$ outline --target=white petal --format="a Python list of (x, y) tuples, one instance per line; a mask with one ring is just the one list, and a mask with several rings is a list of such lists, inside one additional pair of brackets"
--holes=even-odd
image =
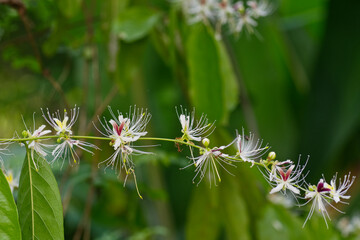
[(279, 184), (274, 188), (270, 191), (270, 195), (271, 194), (278, 192), (282, 190), (284, 186), (284, 183), (281, 183)]
[(300, 194), (300, 193), (299, 189), (295, 187), (290, 184), (286, 184), (286, 188), (287, 188), (296, 194)]
[(179, 118), (180, 120), (181, 125), (183, 130), (185, 129), (187, 124), (185, 123), (187, 123), (186, 118), (187, 117), (183, 114), (181, 114)]
[(316, 192), (310, 192), (310, 191), (306, 193), (305, 198), (312, 198), (318, 193)]
[(51, 133), (51, 130), (46, 130), (42, 132), (39, 133), (41, 134), (37, 135), (40, 137), (41, 136)]

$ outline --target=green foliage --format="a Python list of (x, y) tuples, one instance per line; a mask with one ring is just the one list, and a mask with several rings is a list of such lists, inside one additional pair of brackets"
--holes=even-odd
[(215, 39), (215, 34), (213, 30), (201, 24), (189, 28), (189, 34), (187, 42), (187, 49), (189, 73), (190, 84), (189, 85), (189, 90), (192, 103), (200, 112), (206, 112), (210, 119), (218, 120), (221, 123), (226, 124), (228, 120), (230, 112), (237, 106), (239, 99), (239, 90), (238, 85), (232, 64), (227, 53), (223, 42)]
[(220, 224), (221, 222), (218, 216), (219, 214), (219, 194), (218, 189), (209, 189), (207, 185), (201, 184), (198, 188), (194, 189), (193, 197), (188, 210), (188, 214), (186, 226), (186, 239), (193, 240), (201, 238), (210, 240), (214, 239), (218, 239), (220, 228)]
[(136, 8), (130, 8), (120, 14), (116, 23), (113, 30), (118, 35), (120, 39), (124, 40), (126, 42), (132, 42), (140, 39), (147, 35), (152, 29), (158, 21), (160, 17), (160, 15), (157, 11), (146, 8), (139, 8), (141, 7)]
[(21, 234), (17, 209), (7, 180), (4, 175), (1, 169), (0, 171), (0, 238), (6, 240), (16, 240), (21, 239)]
[(63, 218), (62, 207), (61, 200), (56, 180), (48, 163), (43, 159), (39, 157), (38, 164), (38, 171), (36, 170), (29, 152), (24, 161), (20, 177), (18, 199), (18, 207), (19, 215), (22, 237), (25, 239), (64, 239)]

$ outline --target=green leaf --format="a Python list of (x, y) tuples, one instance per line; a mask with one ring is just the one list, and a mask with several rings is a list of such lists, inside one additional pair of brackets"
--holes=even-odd
[(220, 190), (221, 202), (223, 206), (222, 211), (223, 216), (223, 221), (225, 228), (227, 239), (243, 239), (241, 240), (251, 239), (249, 231), (249, 220), (248, 215), (247, 206), (242, 196), (237, 183), (238, 179), (224, 171), (223, 172), (223, 181), (220, 187), (219, 185)]
[(134, 7), (122, 12), (119, 16), (118, 22), (113, 26), (113, 30), (117, 33), (120, 38), (126, 42), (132, 42), (140, 39), (147, 35), (152, 29), (156, 24), (160, 18), (160, 14), (157, 12), (148, 8)]
[(215, 41), (218, 53), (219, 59), (219, 64), (221, 77), (223, 86), (223, 90), (224, 104), (226, 111), (223, 119), (224, 123), (227, 123), (230, 111), (234, 110), (239, 101), (239, 88), (235, 74), (228, 54), (224, 45), (222, 41)]
[(23, 239), (64, 239), (63, 218), (61, 199), (56, 180), (48, 163), (40, 157), (38, 161), (38, 171), (35, 169), (34, 164), (28, 152), (22, 168), (20, 179), (18, 197), (18, 206), (21, 230)]
[(17, 210), (9, 185), (1, 169), (0, 172), (0, 239), (5, 239), (3, 240), (9, 239), (13, 240), (14, 239), (21, 239), (21, 235), (19, 222)]
[(224, 107), (223, 86), (221, 78), (221, 73), (219, 67), (219, 58), (214, 37), (212, 33), (208, 31), (203, 24), (198, 24), (190, 28), (190, 35), (187, 41), (187, 55), (189, 71), (190, 85), (190, 96), (193, 104), (199, 113), (205, 112), (211, 121), (216, 120), (220, 121), (224, 118), (225, 111)]
[(188, 217), (186, 223), (186, 239), (191, 240), (196, 239), (208, 239), (206, 240), (218, 239), (219, 232), (220, 228), (220, 220), (218, 216), (218, 192), (216, 188), (210, 189), (205, 180), (205, 182), (200, 183), (199, 188), (194, 189), (193, 196), (189, 208)]

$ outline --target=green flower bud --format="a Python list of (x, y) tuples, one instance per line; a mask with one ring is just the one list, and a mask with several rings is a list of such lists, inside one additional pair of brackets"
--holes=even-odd
[(202, 142), (205, 147), (207, 148), (209, 146), (210, 142), (211, 141), (207, 138), (203, 138)]
[(270, 160), (274, 160), (276, 157), (276, 153), (272, 151), (272, 153), (271, 151), (268, 155), (268, 159)]
[(29, 131), (25, 130), (21, 132), (23, 133), (22, 134), (24, 138), (28, 137), (29, 135), (28, 136), (28, 132)]

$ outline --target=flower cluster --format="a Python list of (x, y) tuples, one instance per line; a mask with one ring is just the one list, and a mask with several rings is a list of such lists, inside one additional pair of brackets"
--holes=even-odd
[(355, 180), (355, 176), (351, 177), (350, 173), (347, 175), (345, 175), (343, 181), (340, 178), (339, 182), (339, 186), (337, 188), (336, 182), (337, 178), (337, 174), (333, 177), (329, 185), (324, 179), (320, 179), (317, 185), (309, 185), (306, 191), (305, 199), (309, 200), (305, 204), (312, 201), (312, 205), (309, 213), (305, 221), (304, 227), (309, 218), (310, 219), (313, 214), (314, 210), (316, 209), (321, 213), (324, 219), (327, 226), (327, 218), (330, 220), (329, 214), (328, 213), (326, 207), (329, 206), (341, 213), (343, 213), (334, 206), (331, 202), (332, 200), (336, 203), (346, 203), (340, 200), (343, 199), (349, 199), (350, 197), (349, 195), (345, 195)]
[(108, 122), (105, 117), (103, 121), (99, 120), (105, 132), (98, 130), (102, 135), (111, 139), (110, 146), (114, 148), (114, 153), (108, 158), (98, 165), (104, 164), (106, 165), (105, 169), (110, 166), (116, 170), (114, 171), (119, 171), (119, 175), (120, 177), (121, 170), (124, 169), (127, 177), (130, 173), (133, 175), (137, 191), (140, 198), (142, 198), (139, 192), (136, 181), (135, 168), (134, 170), (135, 165), (132, 160), (132, 155), (141, 154), (152, 154), (136, 149), (132, 144), (147, 133), (145, 130), (147, 125), (151, 118), (151, 115), (146, 110), (134, 108), (130, 110), (128, 114), (124, 116), (121, 112), (117, 111), (117, 117), (109, 106), (109, 111), (112, 117)]
[[(309, 172), (304, 172), (306, 166), (309, 159), (309, 156), (305, 163), (301, 165), (300, 156), (297, 164), (290, 160), (280, 161), (276, 160), (276, 156), (275, 152), (270, 152), (266, 159), (261, 159), (268, 149), (268, 145), (264, 146), (262, 140), (256, 139), (254, 134), (250, 133), (246, 136), (243, 129), (241, 134), (237, 134), (236, 138), (226, 146), (216, 147), (209, 148), (210, 142), (208, 138), (209, 134), (209, 130), (214, 124), (209, 124), (206, 116), (202, 115), (199, 121), (195, 121), (195, 113), (189, 114), (186, 110), (181, 109), (182, 113), (178, 116), (182, 129), (183, 136), (179, 139), (184, 144), (188, 144), (191, 151), (191, 158), (192, 162), (188, 167), (195, 164), (195, 174), (193, 182), (197, 179), (199, 184), (204, 178), (212, 185), (221, 182), (220, 168), (231, 174), (226, 166), (236, 167), (236, 163), (250, 163), (251, 167), (256, 164), (259, 168), (266, 169), (262, 174), (272, 187), (269, 194), (282, 193), (286, 196), (288, 191), (295, 200), (302, 199), (306, 199), (305, 205), (310, 202), (313, 202), (308, 216), (305, 221), (304, 226), (308, 220), (312, 216), (315, 209), (319, 210), (324, 218), (327, 226), (326, 218), (330, 219), (326, 209), (327, 205), (339, 211), (340, 211), (331, 204), (331, 201), (343, 203), (342, 199), (349, 199), (347, 192), (353, 183), (356, 177), (350, 177), (350, 173), (344, 177), (343, 181), (339, 181), (338, 187), (336, 181), (337, 175), (335, 175), (328, 185), (322, 178), (317, 185), (308, 185), (305, 180)], [(224, 150), (234, 145), (235, 142), (237, 151), (234, 155), (224, 153)], [(199, 148), (199, 156), (194, 158), (192, 148), (195, 146)], [(204, 147), (200, 147), (192, 144), (191, 141), (201, 141)], [(303, 198), (301, 192), (305, 192)], [(307, 184), (307, 188), (303, 187)]]
[(255, 1), (246, 1), (246, 5), (243, 1), (238, 1), (233, 3), (229, 0), (184, 0), (182, 6), (184, 12), (190, 24), (202, 21), (206, 24), (212, 23), (216, 24), (217, 36), (220, 36), (221, 27), (227, 24), (231, 33), (241, 33), (244, 29), (249, 33), (254, 33), (254, 30), (257, 25), (257, 19), (267, 16), (272, 12), (272, 6), (265, 0)]
[[(210, 142), (209, 138), (215, 129), (214, 122), (209, 121), (206, 115), (202, 114), (197, 121), (195, 110), (189, 111), (182, 107), (176, 111), (181, 128), (180, 137), (174, 139), (145, 137), (148, 133), (146, 129), (152, 115), (145, 109), (130, 107), (129, 112), (124, 114), (118, 111), (114, 112), (109, 106), (110, 119), (97, 117), (102, 128), (95, 127), (104, 137), (78, 136), (74, 134), (73, 128), (79, 116), (79, 108), (75, 107), (70, 110), (70, 115), (66, 110), (61, 115), (59, 110), (51, 114), (49, 110), (42, 110), (42, 116), (53, 129), (49, 131), (44, 124), (37, 128), (34, 123), (33, 130), (28, 128), (22, 132), (24, 138), (14, 139), (7, 139), (0, 142), (0, 153), (4, 154), (7, 146), (13, 142), (19, 142), (26, 146), (29, 159), (31, 158), (36, 170), (38, 170), (37, 158), (41, 158), (53, 163), (60, 159), (63, 165), (65, 160), (69, 160), (70, 166), (74, 163), (79, 163), (78, 149), (93, 154), (92, 150), (100, 149), (98, 147), (81, 139), (95, 139), (108, 141), (112, 152), (108, 158), (100, 162), (98, 166), (105, 165), (105, 169), (112, 167), (120, 178), (122, 172), (125, 172), (124, 186), (129, 175), (133, 177), (138, 196), (142, 199), (137, 184), (133, 156), (153, 154), (139, 149), (145, 145), (135, 144), (140, 140), (174, 141), (178, 148), (185, 145), (190, 149), (189, 163), (185, 168), (194, 166), (194, 173), (193, 182), (198, 184), (203, 180), (212, 186), (221, 182), (221, 175), (223, 171), (232, 175), (230, 168), (235, 168), (239, 164), (247, 164), (251, 167), (256, 165), (271, 186), (270, 195), (282, 193), (284, 197), (289, 193), (292, 198), (298, 202), (306, 199), (305, 203), (299, 206), (305, 205), (312, 202), (309, 213), (304, 224), (311, 218), (316, 209), (324, 218), (327, 226), (327, 219), (331, 219), (326, 208), (331, 207), (340, 212), (334, 205), (350, 198), (347, 192), (354, 182), (355, 176), (351, 177), (350, 173), (337, 181), (337, 173), (328, 184), (323, 176), (316, 185), (307, 184), (305, 179), (308, 174), (305, 170), (309, 157), (301, 165), (301, 156), (296, 164), (292, 160), (277, 161), (275, 152), (269, 152), (266, 158), (262, 158), (269, 148), (267, 144), (266, 145), (251, 132), (247, 136), (243, 128), (227, 145), (210, 147)], [(18, 186), (18, 175), (13, 173), (10, 169), (5, 168), (0, 155), (1, 168), (7, 179), (12, 190)], [(49, 144), (45, 143), (56, 138), (56, 143)], [(250, 7), (252, 1), (248, 1)]]
[[(189, 112), (181, 107), (181, 113), (177, 115), (182, 128), (181, 132), (183, 133), (182, 137), (177, 139), (185, 144), (188, 143), (191, 154), (192, 163), (186, 167), (193, 165), (195, 166), (195, 175), (193, 179), (193, 183), (197, 178), (199, 183), (206, 177), (210, 184), (214, 183), (221, 182), (220, 172), (219, 174), (218, 165), (227, 172), (231, 174), (226, 166), (236, 167), (233, 163), (240, 162), (248, 162), (252, 164), (252, 166), (257, 163), (257, 162), (269, 147), (262, 147), (262, 140), (255, 140), (254, 134), (250, 133), (250, 137), (246, 137), (243, 130), (241, 135), (237, 134), (236, 138), (231, 141), (228, 145), (224, 146), (209, 148), (210, 141), (207, 137), (214, 131), (214, 123), (210, 124), (206, 116), (202, 114), (198, 121), (195, 120), (195, 111)], [(225, 153), (224, 150), (234, 145), (236, 143), (237, 152), (233, 156)], [(199, 148), (199, 156), (194, 157), (193, 150), (195, 146)], [(202, 141), (203, 147), (196, 146), (190, 141)]]
[[(79, 107), (75, 107), (70, 110), (70, 118), (69, 117), (66, 110), (64, 109), (63, 120), (59, 111), (52, 114), (51, 115), (48, 109), (47, 110), (46, 115), (42, 109), (43, 117), (47, 122), (56, 132), (56, 136), (58, 136), (57, 143), (58, 143), (55, 148), (52, 152), (53, 160), (52, 158), (51, 163), (55, 162), (58, 158), (63, 160), (63, 164), (65, 159), (69, 159), (70, 164), (79, 162), (79, 156), (75, 150), (75, 146), (83, 150), (92, 154), (94, 153), (88, 148), (98, 149), (98, 147), (90, 143), (85, 142), (77, 139), (76, 140), (72, 138), (73, 133), (72, 128), (78, 118), (79, 114)], [(41, 152), (37, 152), (40, 156), (41, 156)], [(41, 143), (37, 142), (38, 146)], [(42, 135), (45, 135), (43, 131)], [(69, 118), (70, 122), (68, 124)]]

